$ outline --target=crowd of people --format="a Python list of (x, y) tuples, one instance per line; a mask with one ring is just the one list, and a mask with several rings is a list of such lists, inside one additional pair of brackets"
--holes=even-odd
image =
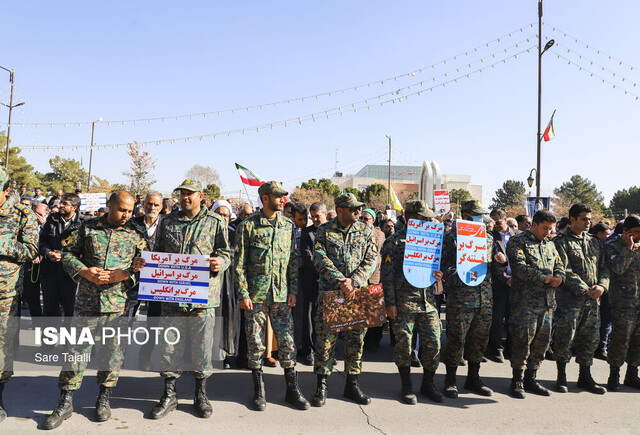
[[(323, 406), (328, 398), (327, 378), (334, 370), (336, 341), (344, 340), (345, 397), (363, 406), (372, 401), (359, 384), (364, 349), (376, 352), (387, 329), (393, 346), (393, 359), (400, 376), (400, 399), (407, 404), (417, 403), (410, 375), (411, 367), (423, 367), (420, 393), (436, 403), (458, 397), (457, 370), (467, 365), (465, 388), (485, 397), (493, 394), (480, 375), (481, 362), (510, 360), (512, 371), (510, 391), (512, 397), (524, 399), (527, 392), (547, 396), (551, 393), (535, 379), (544, 358), (554, 360), (558, 371), (554, 391), (568, 392), (566, 366), (574, 354), (580, 369), (577, 387), (598, 394), (620, 390), (620, 368), (628, 363), (623, 385), (640, 390), (640, 216), (630, 215), (612, 229), (610, 221), (593, 224), (589, 206), (575, 203), (559, 221), (549, 210), (509, 218), (503, 209), (486, 210), (475, 200), (463, 201), (459, 216), (438, 216), (421, 200), (408, 200), (398, 218), (369, 208), (350, 193), (336, 197), (334, 211), (319, 201), (309, 205), (286, 202), (287, 193), (278, 182), (268, 182), (259, 187), (260, 210), (247, 203), (237, 208), (222, 199), (207, 205), (199, 181), (187, 179), (177, 187), (178, 203), (155, 192), (135, 198), (125, 190), (111, 194), (106, 209), (93, 216), (80, 216), (80, 196), (59, 191), (47, 202), (38, 189), (31, 198), (24, 191), (12, 198), (6, 171), (0, 170), (0, 217), (0, 255), (2, 260), (0, 319), (18, 316), (21, 293), (36, 326), (41, 317), (90, 318), (94, 329), (139, 311), (146, 312), (148, 328), (180, 319), (190, 320), (186, 340), (158, 345), (164, 390), (150, 417), (158, 420), (177, 408), (176, 383), (183, 370), (177, 358), (189, 353), (195, 378), (194, 407), (202, 419), (213, 415), (205, 389), (217, 348), (224, 352), (224, 366), (250, 370), (253, 382), (252, 407), (260, 412), (267, 407), (262, 367), (280, 365), (284, 370), (287, 403), (300, 410)], [(136, 301), (139, 272), (146, 266), (141, 251), (206, 255), (210, 272), (207, 304)], [(387, 321), (380, 327), (334, 331), (326, 324), (321, 294), (338, 290), (349, 301), (364, 287), (382, 284)], [(440, 222), (444, 228), (441, 269), (434, 272), (435, 284), (425, 288), (413, 287), (402, 272), (409, 220)], [(480, 284), (463, 282), (457, 271), (457, 225), (461, 220), (486, 224), (487, 274)], [(73, 392), (80, 388), (87, 361), (73, 361), (63, 366), (59, 378), (60, 398), (43, 428), (55, 429), (73, 414)], [(100, 391), (96, 404), (95, 419), (103, 422), (112, 417), (108, 398), (117, 383), (123, 356), (123, 347), (108, 342), (101, 350), (113, 364), (98, 371)], [(9, 346), (16, 331), (4, 321), (0, 342), (0, 421), (7, 416), (1, 405), (2, 390), (11, 375)], [(318, 384), (309, 402), (298, 385), (297, 363), (312, 365)], [(611, 369), (605, 389), (592, 378), (590, 369), (594, 358), (606, 359)], [(138, 360), (141, 370), (152, 370), (154, 343), (147, 343), (139, 349)], [(434, 375), (441, 362), (447, 369), (442, 389), (434, 385)], [(442, 312), (446, 320), (446, 340), (441, 350)], [(92, 352), (90, 344), (72, 349), (78, 353)], [(215, 328), (222, 330), (220, 342), (214, 342)], [(216, 326), (216, 313), (224, 321)]]

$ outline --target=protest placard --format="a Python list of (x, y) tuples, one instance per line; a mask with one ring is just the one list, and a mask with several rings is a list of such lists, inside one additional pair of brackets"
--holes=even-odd
[(208, 304), (210, 268), (209, 263), (204, 255), (166, 253), (143, 251), (141, 255), (146, 262), (145, 266), (140, 272), (140, 283), (138, 299), (145, 300), (180, 303)]
[(487, 273), (487, 253), (486, 226), (482, 223), (471, 222), (456, 220), (457, 238), (457, 247), (456, 266), (458, 275), (463, 282), (470, 286), (477, 286), (483, 282)]
[(403, 270), (404, 275), (408, 282), (415, 287), (421, 288), (425, 288), (433, 284), (436, 280), (432, 272), (440, 269), (441, 255), (444, 230), (444, 225), (440, 223), (435, 223), (413, 219), (410, 219), (407, 224), (407, 231), (404, 255)]
[(80, 213), (84, 212), (93, 211), (97, 210), (102, 207), (106, 207), (107, 200), (106, 193), (102, 192), (103, 193), (82, 193), (78, 194), (81, 200)]
[(550, 211), (550, 197), (526, 197), (526, 208), (528, 215), (532, 217), (538, 211)]
[(345, 330), (368, 328), (372, 327), (381, 326), (386, 320), (385, 306), (382, 285), (378, 284), (356, 289), (355, 298), (350, 300), (345, 299), (343, 292), (339, 290), (333, 291), (323, 291), (320, 295), (322, 301), (324, 326), (331, 332), (337, 332)]
[(449, 190), (434, 190), (434, 209), (436, 214), (440, 215), (446, 213), (450, 212), (450, 207)]

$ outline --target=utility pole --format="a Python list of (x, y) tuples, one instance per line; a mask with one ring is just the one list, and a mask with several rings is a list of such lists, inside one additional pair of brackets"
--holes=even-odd
[(391, 136), (387, 135), (385, 136), (388, 138), (389, 150), (388, 171), (388, 195), (387, 206), (390, 206), (391, 202), (390, 194), (391, 192)]
[(10, 132), (11, 126), (12, 108), (20, 106), (24, 104), (23, 102), (13, 105), (14, 88), (14, 84), (15, 70), (13, 69), (10, 70), (6, 68), (0, 66), (0, 68), (10, 73), (10, 78), (11, 87), (10, 96), (10, 102), (8, 106), (4, 103), (0, 103), (1, 104), (9, 108), (9, 112), (7, 128), (6, 144), (5, 163), (5, 167), (8, 171), (9, 163), (9, 154)]
[(538, 11), (539, 25), (538, 34), (539, 38), (538, 49), (538, 108), (537, 131), (537, 142), (536, 146), (537, 152), (536, 179), (536, 197), (540, 197), (541, 179), (541, 144), (542, 140), (541, 127), (541, 109), (542, 87), (542, 57), (544, 53), (554, 45), (555, 41), (552, 39), (547, 42), (543, 50), (542, 43), (542, 32), (543, 0), (538, 0)]
[(87, 187), (87, 192), (89, 192), (90, 188), (91, 181), (92, 165), (92, 159), (94, 140), (94, 136), (95, 126), (96, 122), (101, 122), (102, 118), (97, 119), (99, 120), (93, 120), (92, 123), (91, 141), (90, 148), (90, 158), (88, 174)]

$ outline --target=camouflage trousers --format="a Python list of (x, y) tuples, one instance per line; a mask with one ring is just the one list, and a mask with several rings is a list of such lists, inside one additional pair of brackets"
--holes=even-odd
[(7, 382), (13, 374), (13, 364), (18, 343), (19, 323), (20, 319), (19, 314), (19, 297), (16, 295), (12, 297), (0, 299), (0, 384)]
[(286, 303), (274, 302), (267, 302), (263, 303), (253, 303), (253, 310), (246, 310), (244, 315), (245, 321), (245, 329), (247, 340), (247, 353), (248, 367), (251, 369), (262, 369), (262, 360), (265, 350), (264, 338), (266, 328), (267, 318), (268, 316), (277, 341), (279, 362), (282, 368), (291, 368), (295, 366), (296, 362), (296, 350), (294, 342), (293, 319), (291, 309)]
[(492, 321), (492, 310), (490, 306), (481, 307), (469, 309), (451, 306), (447, 306), (446, 317), (446, 333), (447, 339), (443, 349), (442, 362), (448, 366), (458, 366), (464, 352), (465, 359), (472, 364), (477, 364), (481, 363), (488, 343), (490, 330)]
[[(322, 310), (320, 306), (315, 318), (316, 332), (316, 342), (314, 372), (320, 375), (330, 375), (333, 369), (333, 363), (335, 359), (335, 346), (339, 333), (330, 331), (324, 326)], [(341, 332), (344, 340), (344, 355), (345, 373), (353, 375), (360, 374), (361, 370), (364, 339), (368, 328), (348, 330)]]
[(636, 367), (640, 366), (640, 310), (637, 308), (633, 309), (612, 307), (612, 330), (610, 336), (610, 340), (607, 349), (608, 356), (607, 360), (610, 366), (614, 368), (620, 368), (626, 360), (628, 365)]
[(213, 356), (213, 340), (215, 321), (215, 308), (192, 308), (182, 307), (174, 303), (163, 303), (161, 312), (160, 325), (168, 334), (161, 344), (161, 358), (160, 375), (164, 378), (178, 378), (184, 370), (192, 371), (195, 379), (207, 379), (213, 372), (212, 360)]
[[(74, 356), (74, 359), (65, 359), (58, 381), (58, 386), (60, 390), (74, 391), (80, 388), (88, 361), (94, 344), (87, 343), (68, 346), (66, 353), (70, 356)], [(103, 344), (99, 350), (99, 369), (97, 373), (97, 384), (107, 387), (115, 387), (117, 383), (126, 343), (118, 343), (117, 338), (104, 338)], [(119, 328), (126, 327), (127, 311), (111, 313), (98, 313), (79, 310), (76, 302), (76, 311), (70, 327), (83, 328), (89, 328), (93, 337), (102, 336), (103, 328)]]
[(537, 370), (544, 359), (551, 337), (551, 326), (553, 318), (553, 310), (544, 308), (540, 309), (534, 309), (529, 307), (511, 306), (510, 309), (509, 328), (511, 343), (511, 367), (518, 370), (530, 369)]
[(438, 311), (432, 307), (428, 307), (427, 312), (406, 312), (399, 310), (396, 318), (393, 322), (393, 330), (396, 341), (393, 359), (396, 365), (400, 367), (410, 367), (411, 363), (412, 343), (412, 338), (416, 327), (419, 338), (419, 358), (422, 365), (425, 370), (436, 371), (439, 364), (440, 358), (440, 352), (441, 324)]
[(593, 356), (600, 340), (600, 321), (598, 305), (595, 300), (593, 302), (579, 307), (567, 307), (559, 305), (554, 314), (553, 323), (553, 339), (552, 346), (554, 353), (555, 362), (568, 363), (572, 355), (571, 346), (575, 342), (576, 363), (582, 365), (591, 366), (593, 362)]

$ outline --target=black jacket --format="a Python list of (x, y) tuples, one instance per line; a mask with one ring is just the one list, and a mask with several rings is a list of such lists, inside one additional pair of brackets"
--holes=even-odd
[(303, 264), (299, 271), (299, 279), (301, 288), (307, 293), (317, 294), (318, 290), (318, 275), (315, 268), (313, 260), (314, 254), (314, 247), (316, 239), (316, 234), (317, 228), (313, 225), (306, 227), (302, 230), (300, 245), (301, 245), (301, 253)]
[(78, 212), (76, 212), (65, 230), (64, 226), (63, 219), (60, 213), (54, 213), (49, 215), (40, 233), (39, 242), (39, 248), (40, 254), (43, 258), (41, 265), (41, 275), (44, 277), (51, 277), (66, 273), (63, 269), (62, 262), (53, 263), (48, 258), (47, 253), (52, 250), (62, 251), (62, 241), (70, 235), (74, 231), (81, 226), (83, 220)]

